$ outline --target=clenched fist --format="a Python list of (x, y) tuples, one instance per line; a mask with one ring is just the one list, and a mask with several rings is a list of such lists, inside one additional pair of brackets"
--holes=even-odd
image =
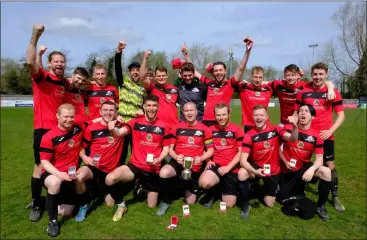
[(39, 55), (43, 55), (46, 51), (47, 50), (47, 46), (45, 46), (41, 45), (39, 49)]
[(119, 51), (125, 50), (124, 49), (126, 46), (126, 42), (124, 41), (119, 41), (118, 43), (118, 47), (117, 47)]
[(35, 24), (33, 27), (33, 34), (35, 34), (37, 36), (41, 36), (45, 29), (44, 25), (40, 24)]
[(108, 122), (108, 126), (109, 130), (113, 130), (115, 128), (116, 124), (116, 120), (112, 121), (110, 121)]
[(151, 51), (149, 50), (145, 50), (144, 53), (144, 57), (145, 59), (149, 58), (149, 57), (151, 53)]

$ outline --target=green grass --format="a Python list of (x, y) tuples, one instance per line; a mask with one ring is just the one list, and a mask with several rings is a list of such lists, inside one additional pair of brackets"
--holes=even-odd
[[(192, 216), (188, 218), (182, 217), (182, 200), (176, 200), (163, 218), (155, 215), (157, 209), (148, 209), (145, 202), (139, 202), (129, 205), (129, 213), (118, 222), (113, 222), (112, 217), (116, 208), (108, 208), (103, 205), (94, 210), (83, 223), (76, 224), (74, 219), (68, 219), (63, 222), (58, 238), (73, 239), (79, 238), (89, 239), (93, 238), (98, 239), (119, 238), (129, 239), (156, 238), (228, 239), (251, 238), (313, 238), (354, 239), (366, 237), (366, 111), (357, 109), (346, 109), (346, 120), (336, 134), (336, 164), (340, 178), (339, 183), (340, 198), (347, 210), (342, 213), (336, 212), (328, 201), (327, 208), (332, 221), (324, 222), (317, 217), (308, 221), (288, 217), (281, 215), (279, 203), (271, 210), (262, 205), (258, 208), (252, 208), (250, 221), (246, 222), (241, 221), (239, 217), (240, 209), (236, 207), (230, 210), (224, 215), (219, 213), (219, 202), (216, 202), (213, 209), (206, 209), (198, 203), (190, 207)], [(48, 219), (46, 211), (40, 222), (33, 223), (28, 220), (29, 211), (24, 208), (31, 200), (30, 181), (33, 165), (33, 110), (28, 108), (1, 108), (1, 238), (48, 238), (45, 232)], [(172, 215), (179, 215), (179, 227), (173, 231), (166, 230)], [(270, 115), (273, 123), (277, 123), (279, 119), (279, 108), (270, 108)], [(239, 107), (234, 107), (233, 121), (239, 124), (241, 119)], [(309, 191), (308, 196), (315, 201), (317, 196)], [(317, 191), (317, 186), (313, 185), (312, 189)], [(132, 198), (130, 193), (126, 199)]]

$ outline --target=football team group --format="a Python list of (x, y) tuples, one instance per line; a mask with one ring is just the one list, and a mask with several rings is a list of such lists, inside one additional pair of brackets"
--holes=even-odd
[[(30, 220), (39, 222), (45, 209), (48, 213), (49, 219), (47, 234), (56, 237), (59, 233), (58, 215), (71, 217), (76, 206), (75, 222), (84, 222), (94, 197), (102, 199), (108, 207), (118, 206), (112, 221), (118, 221), (127, 211), (127, 205), (123, 198), (134, 188), (134, 194), (146, 194), (148, 208), (155, 208), (160, 200), (157, 216), (164, 216), (175, 199), (175, 193), (182, 193), (185, 204), (195, 204), (199, 197), (203, 195), (199, 202), (209, 209), (218, 197), (229, 208), (240, 205), (240, 218), (249, 220), (251, 206), (248, 200), (255, 196), (266, 206), (272, 208), (276, 201), (291, 209), (295, 200), (304, 198), (306, 183), (318, 183), (318, 200), (314, 207), (321, 220), (331, 220), (324, 206), (331, 191), (333, 205), (337, 211), (345, 211), (338, 197), (338, 177), (334, 162), (334, 141), (333, 134), (344, 121), (343, 101), (333, 82), (327, 81), (328, 67), (323, 63), (316, 63), (311, 67), (311, 82), (300, 81), (304, 72), (292, 63), (284, 68), (284, 80), (263, 81), (264, 69), (256, 65), (251, 70), (251, 83), (241, 79), (252, 49), (253, 41), (249, 38), (244, 39), (245, 53), (233, 76), (226, 80), (227, 70), (223, 61), (206, 65), (207, 77), (195, 70), (185, 43), (181, 49), (184, 59), (174, 59), (172, 63), (179, 75), (174, 85), (168, 83), (167, 67), (157, 66), (154, 70), (146, 66), (151, 52), (146, 50), (141, 63), (133, 62), (128, 66), (128, 75), (122, 73), (121, 58), (127, 43), (119, 41), (115, 55), (116, 86), (107, 84), (107, 70), (103, 64), (95, 64), (91, 77), (86, 69), (78, 66), (67, 79), (64, 75), (66, 59), (60, 51), (52, 51), (48, 57), (48, 70), (42, 66), (42, 56), (47, 48), (41, 45), (37, 52), (38, 41), (44, 30), (44, 25), (35, 24), (27, 52), (27, 62), (32, 79), (34, 98), (34, 154), (35, 164), (31, 181), (32, 198)], [(267, 109), (272, 95), (278, 96), (280, 105), (280, 125), (271, 126)], [(230, 101), (235, 91), (241, 99), (242, 127), (230, 121), (231, 110)], [(180, 176), (192, 159), (191, 177), (184, 179)], [(46, 197), (41, 196), (43, 186), (47, 191)], [(125, 164), (130, 145), (131, 157)], [(333, 123), (333, 110), (337, 116)], [(181, 107), (179, 115), (176, 103)], [(313, 153), (316, 160), (311, 161)]]

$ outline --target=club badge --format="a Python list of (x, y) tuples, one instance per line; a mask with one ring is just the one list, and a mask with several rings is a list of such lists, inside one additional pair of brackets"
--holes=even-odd
[(102, 103), (102, 104), (107, 100), (103, 97), (100, 98), (100, 103)]
[(267, 141), (264, 142), (264, 147), (267, 148), (271, 147), (270, 146), (270, 143)]
[(147, 134), (146, 139), (147, 141), (151, 142), (153, 138), (151, 134)]
[(65, 88), (62, 86), (60, 86), (59, 90), (62, 94), (63, 93), (65, 92)]
[(194, 144), (194, 142), (195, 142), (193, 137), (189, 137), (188, 140), (189, 145), (190, 144)]
[(80, 100), (81, 98), (80, 94), (75, 94), (75, 98), (76, 100)]
[(214, 88), (213, 92), (215, 93), (213, 94), (217, 94), (219, 91), (219, 89), (218, 88)]
[(228, 145), (227, 144), (226, 139), (222, 138), (220, 142), (222, 146)]
[(257, 91), (255, 92), (255, 96), (259, 97), (260, 95), (261, 97), (261, 93)]
[(71, 138), (68, 142), (68, 146), (71, 147), (73, 147), (75, 143), (76, 142), (72, 139)]
[(316, 106), (320, 105), (320, 101), (318, 99), (314, 99), (313, 105), (314, 104)]
[(166, 99), (170, 100), (171, 98), (171, 94), (166, 94)]
[(113, 143), (114, 142), (114, 138), (112, 136), (108, 136), (107, 139), (108, 143)]
[(303, 149), (304, 147), (304, 143), (302, 141), (298, 141), (297, 146), (298, 148)]

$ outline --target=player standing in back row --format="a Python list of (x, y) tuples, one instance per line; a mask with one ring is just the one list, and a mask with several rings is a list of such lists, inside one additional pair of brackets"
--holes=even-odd
[[(310, 104), (316, 109), (316, 115), (312, 122), (312, 128), (318, 132), (320, 137), (324, 140), (324, 164), (330, 168), (332, 176), (331, 187), (332, 199), (334, 207), (339, 211), (343, 211), (345, 210), (344, 206), (340, 203), (338, 196), (338, 177), (334, 162), (335, 155), (334, 144), (334, 137), (333, 133), (339, 128), (345, 119), (343, 103), (343, 100), (338, 90), (335, 89), (336, 98), (332, 101), (328, 101), (327, 96), (327, 89), (325, 85), (326, 78), (328, 77), (328, 66), (321, 62), (320, 62), (313, 65), (311, 68), (312, 86), (309, 86), (304, 89), (298, 94), (294, 108), (294, 116), (297, 116), (297, 110), (301, 104)], [(333, 109), (338, 116), (333, 124)]]
[(48, 57), (48, 65), (49, 71), (44, 71), (36, 61), (37, 57), (37, 43), (44, 30), (44, 26), (40, 24), (33, 25), (33, 31), (30, 43), (27, 49), (27, 63), (32, 79), (32, 85), (34, 97), (34, 144), (33, 144), (35, 164), (31, 181), (32, 197), (32, 210), (29, 219), (32, 221), (39, 221), (42, 215), (41, 200), (41, 195), (43, 183), (40, 178), (42, 168), (40, 165), (40, 145), (42, 136), (52, 128), (57, 125), (57, 120), (56, 115), (58, 107), (64, 102), (65, 90), (67, 83), (66, 79), (64, 78), (65, 62), (65, 57), (61, 52), (55, 51), (51, 52)]

